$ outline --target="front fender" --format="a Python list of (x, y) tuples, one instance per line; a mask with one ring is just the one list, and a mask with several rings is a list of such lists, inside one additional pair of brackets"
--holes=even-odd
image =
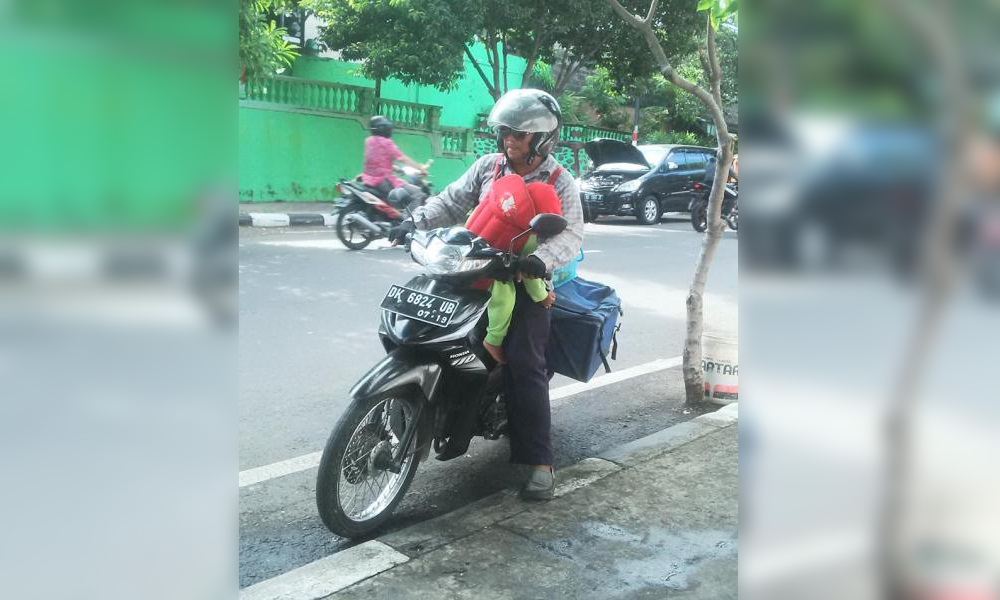
[(426, 400), (431, 401), (441, 378), (441, 367), (433, 356), (425, 355), (421, 356), (401, 349), (396, 349), (388, 354), (362, 377), (350, 390), (349, 395), (354, 400), (383, 393), (393, 389), (415, 386), (421, 390)]
[[(388, 354), (362, 377), (350, 390), (349, 395), (354, 403), (366, 398), (393, 390), (415, 386), (422, 391), (424, 401), (431, 405), (436, 398), (436, 391), (441, 379), (442, 370), (440, 365), (433, 356), (426, 355), (421, 356), (404, 349), (396, 349)], [(423, 461), (428, 457), (433, 436), (434, 410), (424, 410), (421, 418), (417, 435), (417, 453)]]

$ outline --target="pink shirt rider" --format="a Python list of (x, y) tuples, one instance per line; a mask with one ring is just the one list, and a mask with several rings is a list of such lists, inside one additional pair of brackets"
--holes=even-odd
[(369, 137), (365, 140), (364, 161), (364, 172), (361, 176), (364, 184), (371, 186), (378, 186), (383, 180), (388, 179), (394, 188), (402, 186), (404, 182), (393, 175), (393, 162), (404, 155), (390, 138), (374, 135)]

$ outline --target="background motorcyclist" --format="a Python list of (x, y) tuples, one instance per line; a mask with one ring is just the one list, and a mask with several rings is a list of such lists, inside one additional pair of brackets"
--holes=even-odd
[(403, 153), (391, 139), (393, 124), (388, 118), (378, 115), (371, 118), (369, 125), (371, 135), (365, 140), (364, 153), (364, 171), (360, 176), (363, 183), (378, 190), (383, 198), (387, 198), (392, 190), (398, 188), (405, 189), (410, 201), (423, 195), (419, 187), (397, 178), (394, 173), (394, 163), (398, 161), (418, 170), (425, 176), (428, 169), (425, 165), (418, 163)]
[[(490, 193), (494, 179), (514, 173), (522, 177), (526, 183), (548, 181), (561, 166), (550, 154), (558, 140), (561, 121), (560, 107), (552, 96), (540, 90), (520, 89), (508, 92), (497, 101), (487, 120), (496, 133), (499, 153), (482, 156), (458, 179), (414, 212), (414, 221), (405, 221), (390, 232), (390, 240), (397, 243), (416, 227), (423, 230), (463, 222), (467, 214)], [(522, 498), (539, 500), (551, 498), (555, 483), (552, 467), (553, 459), (546, 350), (549, 340), (550, 314), (544, 304), (533, 302), (520, 282), (516, 287), (515, 307), (503, 348), (507, 362), (504, 368), (504, 389), (507, 404), (511, 463), (533, 466), (531, 473), (521, 492)], [(578, 187), (572, 175), (564, 169), (552, 182), (568, 225), (562, 233), (541, 241), (533, 253), (518, 260), (518, 268), (523, 277), (542, 277), (575, 258), (582, 244), (584, 227)]]

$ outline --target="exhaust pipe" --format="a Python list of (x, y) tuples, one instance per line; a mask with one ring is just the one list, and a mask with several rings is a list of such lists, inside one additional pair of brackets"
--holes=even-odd
[(346, 216), (345, 219), (350, 225), (358, 225), (376, 235), (382, 235), (383, 233), (382, 229), (377, 225), (368, 220), (363, 214), (357, 213), (353, 213)]

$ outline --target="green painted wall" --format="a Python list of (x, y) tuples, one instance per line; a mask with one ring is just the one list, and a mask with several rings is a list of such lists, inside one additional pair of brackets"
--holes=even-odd
[[(239, 192), (241, 202), (312, 201), (331, 201), (337, 197), (335, 186), (339, 180), (353, 178), (362, 171), (363, 143), (367, 135), (367, 118), (310, 112), (280, 107), (259, 107), (242, 101), (239, 110), (240, 145)], [(473, 156), (448, 156), (434, 152), (431, 134), (397, 129), (392, 138), (404, 153), (421, 163), (433, 157), (430, 176), (435, 191), (460, 176), (474, 160)]]
[[(475, 127), (477, 114), (488, 112), (494, 102), (480, 76), (466, 56), (465, 61), (465, 74), (459, 81), (455, 89), (444, 92), (429, 86), (407, 86), (394, 79), (382, 81), (381, 92), (383, 98), (440, 106), (442, 110), (440, 121), (442, 125), (460, 127)], [(297, 59), (289, 74), (294, 77), (369, 87), (374, 88), (374, 81), (355, 74), (359, 67), (357, 63), (314, 57), (302, 56)], [(526, 64), (525, 60), (516, 56), (508, 56), (508, 83), (510, 88), (519, 87)], [(485, 48), (481, 45), (475, 45), (473, 53), (484, 72), (490, 77), (492, 72), (486, 58)]]

